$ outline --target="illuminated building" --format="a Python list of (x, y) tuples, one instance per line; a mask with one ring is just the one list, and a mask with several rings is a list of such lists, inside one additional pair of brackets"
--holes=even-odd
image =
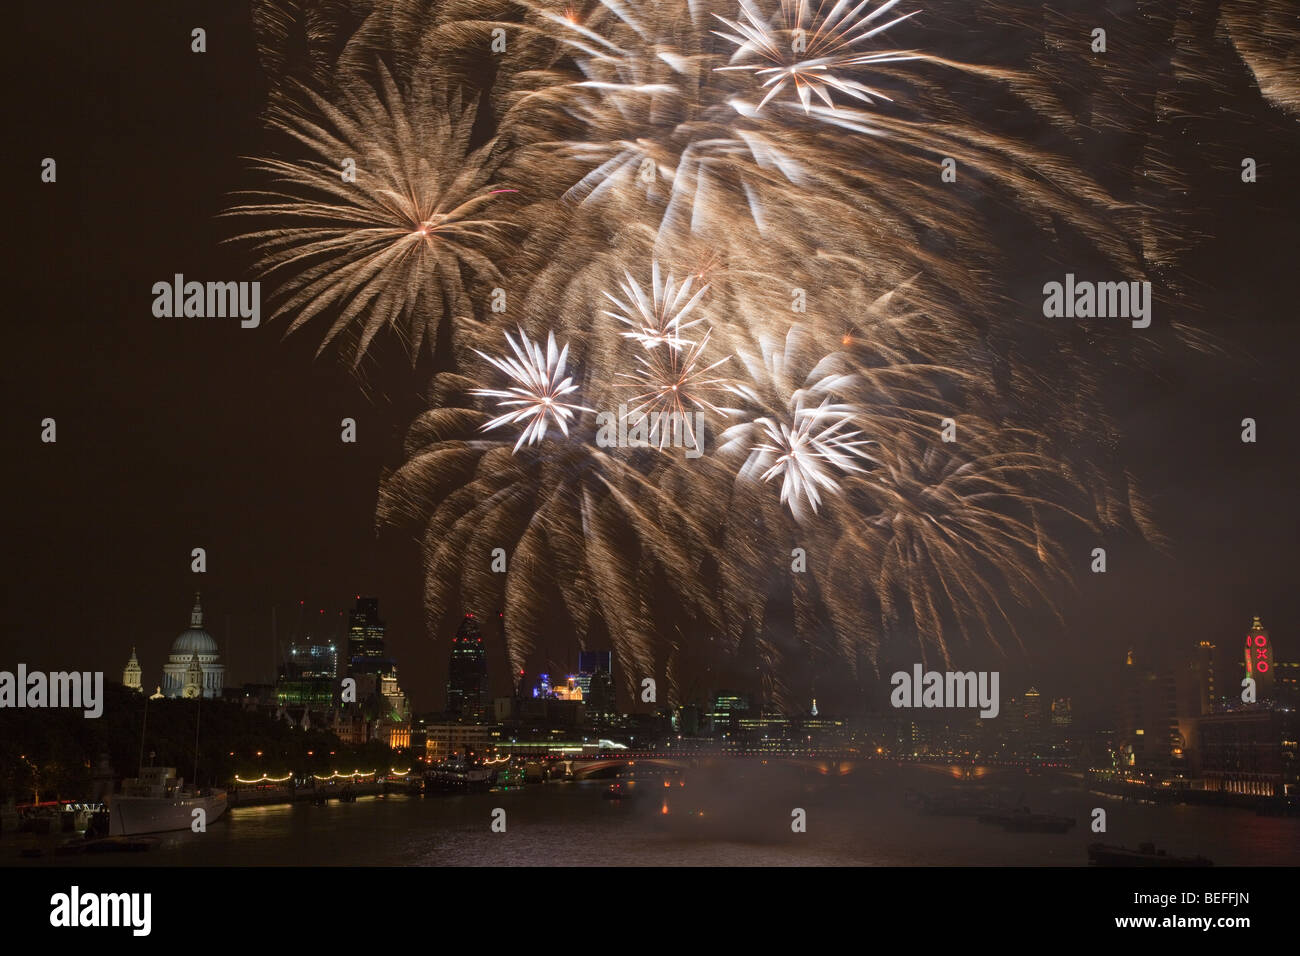
[(358, 596), (354, 608), (349, 617), (348, 656), (350, 674), (377, 673), (386, 670), (391, 663), (385, 659), (385, 626), (379, 615), (378, 598), (362, 598)]
[[(379, 615), (379, 603), (377, 598), (357, 596), (355, 605), (349, 616), (348, 653), (348, 674), (355, 682), (356, 702), (348, 705), (348, 715), (338, 717), (340, 739), (356, 740), (361, 735), (367, 741), (409, 741), (410, 704), (399, 686), (396, 662), (386, 655), (386, 627)], [(312, 662), (312, 667), (328, 668), (329, 652), (320, 652)]]
[(546, 700), (579, 701), (586, 700), (581, 675), (571, 675), (552, 681), (549, 674), (541, 672), (538, 676), (538, 684), (533, 690), (532, 697)]
[(409, 724), (392, 724), (384, 723), (377, 729), (376, 738), (394, 749), (408, 749), (411, 745), (411, 728)]
[(587, 707), (588, 716), (594, 721), (603, 723), (612, 719), (615, 715), (615, 698), (612, 671), (612, 651), (581, 651), (579, 655), (579, 670), (578, 679)]
[(198, 698), (202, 693), (204, 681), (204, 670), (196, 651), (191, 656), (190, 660), (186, 667), (183, 688), (180, 696), (188, 698)]
[(355, 677), (357, 701), (335, 709), (329, 719), (328, 726), (345, 744), (356, 745), (380, 740), (394, 747), (409, 747), (412, 732), (409, 700), (399, 686), (395, 667), (385, 673), (373, 674), (361, 674)]
[(597, 671), (591, 676), (590, 693), (587, 699), (587, 713), (594, 721), (602, 723), (608, 722), (616, 718), (615, 694), (612, 673), (607, 671)]
[(1300, 732), (1300, 716), (1295, 711), (1260, 708), (1207, 715), (1198, 722), (1200, 765), (1205, 789), (1261, 796), (1295, 795), (1300, 792), (1297, 775), (1300, 771), (1297, 742)]
[(303, 706), (321, 709), (327, 708), (333, 703), (334, 695), (333, 682), (325, 682), (311, 679), (297, 680), (283, 675), (277, 682), (275, 692), (276, 704), (291, 706)]
[(1120, 767), (1131, 768), (1141, 773), (1166, 774), (1182, 770), (1186, 759), (1186, 742), (1179, 728), (1177, 682), (1174, 672), (1156, 673), (1142, 669), (1137, 663), (1133, 651), (1129, 651), (1119, 684), (1119, 719), (1117, 743), (1120, 750)]
[(586, 723), (586, 702), (579, 697), (569, 695), (581, 693), (575, 678), (571, 692), (568, 683), (552, 685), (547, 674), (540, 676), (540, 686), (534, 688), (532, 697), (519, 699), (517, 719), (523, 724), (536, 728), (574, 728)]
[(196, 592), (190, 619), (190, 626), (177, 637), (172, 646), (168, 662), (164, 667), (164, 677), (161, 692), (165, 697), (200, 696), (213, 698), (222, 696), (224, 684), (224, 667), (219, 658), (217, 643), (203, 627), (203, 612), (199, 596)]
[(1202, 640), (1198, 643), (1191, 658), (1180, 666), (1178, 674), (1179, 717), (1197, 716), (1210, 713), (1218, 708), (1215, 684), (1215, 671), (1214, 662), (1216, 647), (1212, 642)]
[(1051, 708), (1051, 725), (1058, 727), (1067, 727), (1071, 726), (1072, 722), (1071, 699), (1067, 698), (1059, 698), (1052, 701)]
[(488, 713), (489, 695), (486, 655), (478, 622), (473, 614), (466, 614), (452, 640), (447, 687), (447, 713), (463, 721), (478, 723), (485, 721)]
[(556, 700), (573, 701), (584, 701), (583, 691), (576, 675), (569, 675), (563, 682), (555, 684), (552, 688), (552, 695)]
[(715, 695), (711, 712), (709, 718), (712, 731), (715, 735), (732, 732), (738, 728), (738, 722), (739, 717), (748, 713), (751, 707), (750, 697), (724, 691)]
[(1215, 683), (1215, 663), (1216, 645), (1208, 641), (1201, 641), (1198, 645), (1198, 661), (1201, 678), (1202, 713), (1209, 713), (1214, 709), (1217, 703), (1217, 695)]
[(1274, 678), (1274, 665), (1273, 650), (1266, 630), (1262, 625), (1258, 616), (1255, 616), (1246, 638), (1244, 653), (1244, 664), (1246, 676), (1254, 679), (1256, 683), (1256, 697), (1258, 704), (1273, 700)]
[(1274, 694), (1281, 705), (1291, 709), (1300, 709), (1300, 663), (1274, 660)]
[(1177, 697), (1177, 716), (1181, 750), (1180, 755), (1186, 763), (1191, 776), (1201, 777), (1202, 769), (1198, 725), (1200, 718), (1222, 709), (1215, 689), (1215, 659), (1216, 647), (1212, 642), (1203, 640), (1198, 642), (1192, 655), (1178, 666), (1176, 673)]
[(379, 683), (378, 692), (387, 709), (387, 713), (383, 715), (383, 719), (393, 723), (405, 724), (409, 721), (410, 715), (409, 701), (398, 684), (396, 666), (389, 671), (379, 676)]
[(143, 689), (141, 680), (142, 670), (138, 662), (135, 646), (133, 647), (130, 657), (123, 673), (123, 686), (143, 694)]
[(782, 713), (765, 713), (751, 714), (747, 712), (737, 716), (735, 723), (737, 736), (745, 747), (752, 750), (777, 749), (784, 747), (790, 736), (791, 720)]
[(612, 674), (612, 651), (579, 651), (578, 679), (584, 698), (590, 698), (592, 680), (593, 676), (598, 673)]
[(424, 720), (411, 721), (407, 745), (413, 751), (412, 755), (418, 759), (427, 755), (427, 734)]
[(1035, 687), (1030, 687), (1026, 692), (1021, 702), (1021, 713), (1024, 731), (1024, 739), (1028, 755), (1040, 756), (1046, 753), (1047, 745), (1045, 734), (1045, 702)]
[(485, 724), (474, 724), (455, 722), (427, 723), (425, 727), (426, 754), (430, 760), (436, 761), (472, 753), (482, 754), (492, 742), (491, 728)]
[(548, 673), (540, 673), (538, 676), (538, 685), (534, 687), (532, 697), (537, 698), (548, 699), (552, 697), (552, 690), (549, 675)]
[(798, 723), (798, 739), (810, 747), (829, 747), (842, 746), (848, 743), (853, 735), (844, 720), (832, 717), (817, 715), (811, 712)]
[(370, 723), (361, 714), (351, 711), (336, 710), (332, 715), (328, 725), (331, 732), (335, 734), (344, 746), (358, 746), (367, 743), (369, 737)]
[(279, 705), (302, 705), (318, 708), (326, 708), (333, 704), (338, 673), (338, 660), (337, 645), (330, 643), (313, 643), (309, 641), (290, 643), (286, 662), (282, 665), (276, 688), (276, 700)]
[(309, 642), (290, 644), (288, 652), (290, 662), (301, 677), (335, 680), (338, 676), (338, 659), (337, 646), (332, 643), (313, 644)]

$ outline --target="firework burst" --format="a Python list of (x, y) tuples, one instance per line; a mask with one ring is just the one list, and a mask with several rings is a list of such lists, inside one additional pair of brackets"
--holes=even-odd
[(863, 436), (862, 425), (870, 420), (864, 408), (850, 402), (837, 400), (852, 390), (862, 390), (845, 352), (823, 353), (813, 332), (794, 326), (780, 341), (763, 337), (760, 357), (741, 353), (751, 383), (737, 388), (751, 406), (763, 411), (750, 421), (728, 429), (721, 437), (724, 454), (744, 457), (737, 473), (741, 482), (781, 480), (780, 501), (800, 523), (820, 509), (822, 493), (836, 493), (840, 474), (863, 471), (862, 463), (872, 461), (866, 449), (874, 443)]
[[(1075, 70), (972, 65), (903, 47), (923, 29), (927, 51), (1006, 8), (926, 0), (930, 25), (890, 0), (527, 0), (523, 19), (488, 0), (429, 7), (427, 0), (385, 0), (343, 53), (350, 83), (377, 53), (406, 81), (334, 86), (342, 97), (277, 96), (273, 124), (308, 150), (305, 162), (260, 161), (277, 183), (234, 214), (276, 216), (275, 228), (252, 234), (267, 274), (283, 277), (279, 310), (299, 325), (328, 311), (335, 319), (324, 342), (350, 340), (361, 355), (381, 328), (392, 328), (414, 351), (450, 330), (454, 346), (407, 441), (407, 462), (383, 482), (380, 520), (416, 523), (423, 535), (430, 630), (456, 607), (505, 610), (510, 661), (523, 668), (561, 618), (613, 644), (625, 675), (657, 673), (678, 682), (694, 644), (757, 662), (777, 699), (793, 663), (871, 659), (884, 633), (914, 633), (924, 652), (950, 657), (955, 637), (996, 642), (1022, 607), (1048, 606), (1071, 571), (1058, 531), (1135, 523), (1151, 539), (1157, 533), (1140, 496), (1108, 493), (1112, 462), (1087, 459), (1111, 438), (1100, 413), (1104, 349), (1033, 322), (988, 279), (1005, 262), (996, 237), (1024, 225), (1084, 236), (1135, 279), (1140, 273), (1126, 206), (1096, 184), (1073, 156), (1090, 150), (1073, 104)], [(706, 411), (733, 420), (699, 461), (596, 443), (576, 391), (591, 405), (607, 409), (623, 394), (641, 418)], [(501, 144), (470, 148), (474, 111), (431, 91), (471, 82), (466, 54), (441, 54), (451, 38), (483, 38), (500, 26), (510, 37), (478, 128), (500, 132)], [(498, 357), (499, 333), (473, 319), (473, 290), (487, 280), (509, 287), (519, 332)], [(1018, 22), (979, 47), (990, 56), (1024, 39)], [(961, 443), (942, 442), (938, 423), (960, 415)], [(339, 182), (338, 157), (357, 156), (357, 183)], [(503, 547), (510, 571), (492, 574), (487, 556)], [(807, 554), (807, 574), (790, 574), (789, 554)], [(518, 247), (502, 242), (507, 217), (523, 236)], [(941, 160), (952, 159), (958, 180), (939, 179)], [(515, 199), (495, 191), (497, 181), (528, 191)], [(544, 347), (523, 330), (550, 329)]]
[[(730, 61), (735, 65), (714, 68), (720, 71), (753, 72), (767, 92), (756, 108), (760, 109), (791, 85), (806, 114), (810, 113), (813, 94), (834, 110), (832, 89), (867, 104), (890, 98), (881, 91), (839, 74), (862, 67), (919, 58), (915, 53), (894, 50), (862, 52), (859, 45), (912, 16), (916, 12), (877, 22), (900, 1), (890, 0), (864, 14), (871, 0), (863, 0), (852, 8), (849, 0), (838, 0), (827, 14), (808, 0), (782, 0), (780, 17), (765, 18), (751, 0), (739, 0), (741, 11), (739, 22), (715, 15), (731, 32), (713, 31), (718, 36), (738, 46)], [(753, 55), (770, 64), (735, 64)]]
[[(771, 185), (803, 179), (806, 162), (763, 119), (744, 116), (753, 109), (737, 99), (748, 81), (713, 69), (726, 64), (706, 28), (704, 5), (673, 0), (661, 5), (630, 5), (603, 0), (589, 17), (577, 21), (535, 5), (529, 6), (540, 27), (565, 48), (578, 68), (578, 77), (557, 73), (544, 78), (545, 85), (522, 98), (511, 119), (524, 128), (535, 128), (542, 161), (552, 166), (556, 151), (588, 170), (567, 190), (567, 197), (589, 204), (618, 204), (639, 193), (660, 212), (659, 230), (665, 238), (704, 228), (715, 202), (732, 203), (738, 196), (761, 222), (762, 193)], [(575, 125), (579, 134), (555, 141), (551, 130)]]
[(674, 350), (689, 344), (682, 334), (703, 319), (685, 320), (708, 290), (709, 286), (704, 284), (692, 297), (690, 293), (695, 276), (689, 276), (678, 286), (672, 274), (662, 278), (658, 259), (652, 261), (652, 277), (649, 297), (645, 294), (630, 272), (625, 272), (625, 280), (620, 287), (627, 301), (623, 301), (606, 292), (606, 297), (618, 308), (617, 312), (604, 311), (604, 314), (630, 327), (633, 331), (622, 333), (624, 337), (634, 340), (647, 349), (652, 350), (662, 345)]
[(347, 338), (359, 363), (379, 331), (388, 326), (402, 339), (414, 363), (425, 343), (432, 348), (441, 324), (460, 309), (468, 309), (467, 275), (499, 282), (499, 270), (488, 255), (497, 249), (507, 222), (482, 216), (506, 192), (490, 183), (495, 167), (492, 144), (469, 149), (475, 107), (463, 107), (458, 95), (442, 96), (425, 78), (403, 92), (381, 66), (376, 88), (360, 82), (348, 86), (337, 104), (304, 89), (301, 106), (275, 105), (270, 124), (305, 150), (305, 158), (262, 158), (254, 168), (272, 182), (265, 188), (237, 194), (241, 202), (225, 215), (270, 221), (270, 227), (239, 236), (253, 245), (262, 274), (279, 281), (275, 315), (290, 317), (289, 333), (321, 315), (333, 316), (319, 350)]
[(724, 395), (736, 393), (735, 385), (725, 377), (712, 377), (711, 373), (731, 359), (729, 355), (705, 366), (702, 357), (708, 345), (711, 329), (698, 342), (686, 343), (676, 340), (664, 349), (648, 349), (646, 354), (637, 357), (638, 370), (634, 373), (616, 373), (621, 377), (633, 379), (632, 383), (622, 383), (621, 387), (637, 391), (628, 401), (634, 406), (627, 411), (630, 425), (636, 428), (643, 420), (648, 422), (650, 442), (661, 449), (669, 442), (671, 429), (681, 429), (688, 447), (699, 448), (692, 418), (692, 411), (705, 411), (725, 418), (735, 411), (717, 405)]
[(754, 422), (765, 430), (767, 441), (754, 447), (753, 469), (762, 470), (762, 481), (782, 478), (780, 499), (800, 521), (805, 517), (804, 503), (816, 515), (821, 503), (821, 493), (838, 493), (837, 473), (860, 472), (864, 470), (856, 460), (869, 458), (864, 448), (873, 443), (859, 437), (861, 432), (849, 430), (857, 410), (847, 404), (832, 404), (828, 398), (815, 407), (806, 407), (804, 393), (796, 393), (791, 423), (761, 417)]
[(500, 399), (498, 407), (512, 410), (482, 425), (484, 431), (508, 425), (526, 423), (515, 446), (515, 452), (523, 445), (538, 443), (545, 438), (548, 426), (554, 426), (567, 436), (569, 432), (569, 422), (580, 412), (593, 410), (565, 401), (565, 397), (579, 390), (571, 377), (565, 375), (569, 347), (558, 348), (554, 333), (549, 333), (545, 351), (520, 328), (518, 343), (506, 332), (505, 337), (515, 357), (496, 358), (474, 350), (488, 363), (511, 378), (517, 384), (506, 390), (476, 389), (471, 393), (477, 396)]
[[(574, 20), (537, 3), (526, 4), (530, 29), (551, 37), (563, 53), (553, 69), (531, 72), (507, 119), (523, 148), (517, 161), (520, 180), (537, 181), (571, 170), (566, 199), (601, 207), (606, 215), (654, 223), (661, 253), (693, 235), (720, 242), (739, 232), (790, 241), (795, 230), (814, 233), (820, 245), (849, 251), (848, 237), (871, 236), (897, 265), (939, 274), (957, 290), (970, 285), (970, 278), (924, 247), (922, 237), (939, 231), (960, 238), (968, 254), (995, 255), (983, 213), (955, 190), (932, 189), (937, 164), (945, 157), (977, 175), (1045, 228), (1064, 217), (1114, 259), (1131, 265), (1134, 251), (1110, 228), (1110, 216), (1125, 208), (1064, 157), (1026, 146), (1026, 137), (1000, 137), (976, 109), (983, 101), (1012, 91), (1024, 104), (1023, 126), (1064, 122), (1058, 115), (1042, 116), (1052, 102), (1027, 76), (921, 52), (861, 49), (912, 15), (895, 16), (894, 5), (786, 3), (769, 16), (757, 0), (747, 0), (738, 16), (732, 0), (665, 0), (652, 4), (602, 0), (586, 15)], [(774, 90), (795, 89), (789, 102)], [(867, 69), (872, 83), (852, 78)], [(953, 88), (962, 90), (971, 102), (956, 99)], [(856, 105), (835, 104), (836, 94)], [(710, 30), (721, 23), (732, 32)]]

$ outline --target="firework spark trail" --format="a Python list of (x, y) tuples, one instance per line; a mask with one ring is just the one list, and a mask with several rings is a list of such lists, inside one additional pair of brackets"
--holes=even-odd
[(1300, 64), (1297, 52), (1300, 47), (1300, 25), (1293, 7), (1270, 0), (1239, 0), (1233, 4), (1224, 4), (1219, 15), (1223, 26), (1242, 59), (1251, 71), (1264, 95), (1296, 116), (1300, 117)]
[[(252, 0), (250, 11), (255, 43), (268, 83), (270, 99), (274, 100), (290, 91), (296, 83), (309, 82), (317, 89), (327, 88), (336, 71), (338, 54), (358, 24), (347, 0), (321, 0), (315, 4), (307, 0)], [(300, 51), (296, 58), (288, 51)]]
[[(642, 576), (652, 567), (666, 582), (679, 607), (689, 609), (698, 623), (717, 627), (716, 599), (698, 573), (699, 555), (709, 552), (705, 529), (673, 500), (668, 471), (690, 478), (680, 460), (651, 451), (654, 466), (648, 468), (623, 449), (598, 449), (590, 433), (559, 441), (552, 439), (519, 449), (507, 441), (481, 437), (488, 415), (460, 404), (476, 390), (476, 381), (444, 372), (435, 388), (437, 405), (413, 424), (407, 442), (407, 462), (383, 483), (377, 517), (384, 524), (416, 523), (423, 527), (427, 576), (426, 605), (431, 628), (455, 607), (504, 607), (512, 666), (523, 667), (556, 602), (561, 602), (581, 638), (601, 620), (624, 666), (624, 675), (655, 672), (657, 650), (654, 635), (662, 621), (647, 605)], [(489, 574), (486, 563), (466, 561), (466, 555), (498, 547), (507, 551), (509, 573)]]
[(986, 425), (960, 446), (902, 441), (880, 451), (879, 466), (867, 479), (847, 481), (846, 493), (859, 494), (870, 507), (837, 515), (843, 536), (837, 547), (842, 558), (862, 547), (884, 545), (876, 587), (889, 622), (910, 616), (919, 636), (929, 639), (942, 660), (949, 660), (951, 648), (945, 635), (954, 629), (969, 643), (978, 623), (980, 636), (998, 646), (997, 634), (1005, 627), (1019, 644), (1020, 640), (1002, 594), (1008, 592), (1020, 607), (1056, 607), (1052, 588), (1069, 582), (1070, 566), (1063, 547), (1043, 533), (1042, 515), (1051, 513), (1090, 529), (1096, 526), (1079, 508), (1087, 503), (1083, 490), (1062, 476), (1056, 462), (1031, 449), (1040, 436)]

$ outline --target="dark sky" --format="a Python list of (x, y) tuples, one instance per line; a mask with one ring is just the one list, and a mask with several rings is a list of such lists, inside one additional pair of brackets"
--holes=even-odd
[[(277, 326), (244, 331), (234, 319), (156, 319), (151, 314), (152, 284), (179, 272), (199, 281), (251, 278), (240, 251), (218, 245), (229, 229), (215, 219), (231, 190), (248, 184), (240, 157), (257, 151), (263, 91), (246, 13), (239, 3), (190, 1), (125, 11), (118, 5), (84, 4), (81, 16), (48, 13), (48, 4), (24, 2), (16, 22), (22, 55), (6, 62), (6, 89), (18, 115), (9, 125), (7, 182), (19, 205), (7, 245), (9, 359), (4, 377), (5, 586), (2, 667), (102, 669), (116, 680), (132, 645), (137, 644), (147, 683), (158, 683), (169, 643), (186, 624), (194, 589), (203, 590), (209, 629), (228, 650), (228, 683), (269, 678), (271, 607), (278, 608), (280, 637), (293, 636), (302, 600), (314, 634), (358, 593), (379, 596), (403, 680), (420, 710), (441, 705), (446, 653), (423, 634), (419, 566), (411, 543), (374, 534), (372, 517), (381, 467), (395, 460), (403, 428), (415, 406), (401, 371), (360, 381), (327, 359), (313, 360), (314, 339), (282, 340)], [(1259, 115), (1262, 182), (1211, 198), (1215, 236), (1188, 259), (1185, 272), (1200, 284), (1194, 321), (1221, 337), (1233, 359), (1172, 358), (1159, 380), (1118, 384), (1114, 403), (1128, 453), (1175, 545), (1167, 558), (1131, 544), (1112, 546), (1106, 576), (1083, 575), (1078, 596), (1066, 603), (1066, 627), (1040, 636), (1031, 675), (1046, 693), (1070, 693), (1083, 705), (1104, 700), (1105, 676), (1126, 644), (1159, 647), (1208, 638), (1235, 649), (1255, 613), (1270, 627), (1281, 658), (1300, 656), (1300, 604), (1296, 584), (1297, 509), (1294, 496), (1300, 404), (1295, 390), (1296, 250), (1300, 248), (1300, 207), (1289, 163), (1300, 153), (1296, 125), (1257, 97), (1236, 107)], [(360, 442), (345, 446), (337, 438), (344, 415), (358, 420)], [(58, 160), (57, 184), (40, 183), (40, 161), (48, 155)], [(1240, 420), (1259, 420), (1259, 444), (1240, 442)], [(190, 573), (190, 548), (207, 548), (208, 572)], [(208, 53), (189, 52), (193, 26), (208, 30)], [(57, 419), (58, 444), (41, 444), (40, 421)]]

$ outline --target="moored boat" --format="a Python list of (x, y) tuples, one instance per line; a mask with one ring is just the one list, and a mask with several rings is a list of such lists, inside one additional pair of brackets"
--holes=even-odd
[(424, 774), (426, 791), (456, 792), (470, 790), (485, 790), (491, 787), (495, 770), (460, 759), (442, 761), (436, 764)]
[(603, 798), (608, 800), (629, 801), (636, 799), (639, 795), (634, 789), (620, 781), (611, 784), (602, 794)]
[(1126, 847), (1094, 843), (1088, 846), (1089, 864), (1103, 866), (1132, 867), (1207, 867), (1213, 865), (1212, 861), (1204, 857), (1184, 857), (1170, 856), (1163, 850), (1157, 850), (1154, 843), (1141, 843), (1136, 851)]
[(920, 794), (919, 799), (919, 808), (924, 815), (978, 817), (1005, 812), (1004, 808), (987, 794), (979, 791), (954, 791), (930, 795)]
[(1076, 826), (1076, 821), (1073, 817), (1031, 812), (1025, 807), (1007, 814), (999, 821), (1005, 830), (1012, 832), (1051, 833), (1064, 833)]
[(112, 797), (109, 807), (109, 835), (125, 836), (191, 829), (196, 818), (195, 811), (200, 809), (205, 826), (217, 820), (227, 809), (226, 791), (222, 789), (197, 789), (184, 786), (184, 781), (176, 777), (175, 768), (165, 767), (141, 768), (141, 777), (124, 780), (122, 792)]

